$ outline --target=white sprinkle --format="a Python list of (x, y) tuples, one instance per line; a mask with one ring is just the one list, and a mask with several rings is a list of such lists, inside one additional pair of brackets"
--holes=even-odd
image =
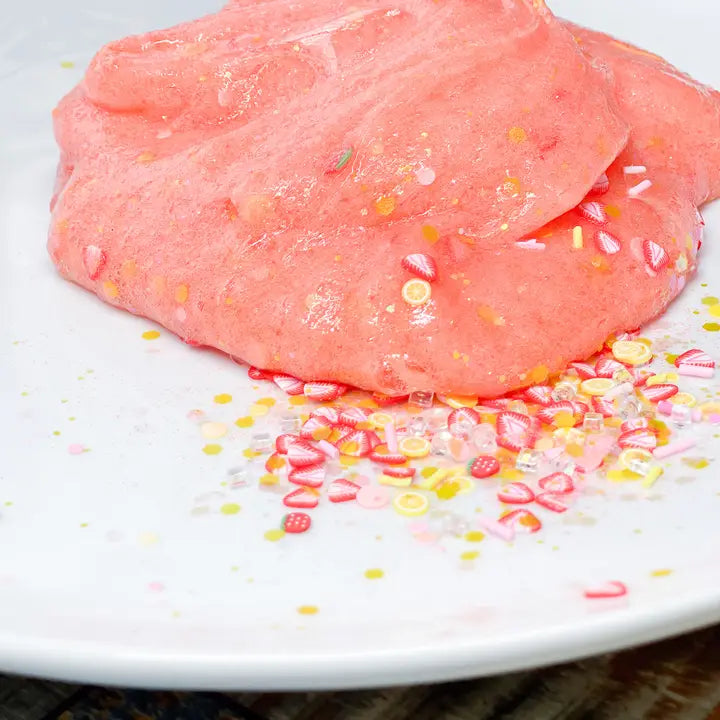
[(634, 197), (639, 195), (646, 190), (652, 186), (652, 182), (646, 178), (645, 180), (630, 188), (629, 188), (627, 192), (628, 196)]
[(420, 185), (427, 186), (432, 184), (436, 180), (436, 175), (435, 171), (431, 168), (427, 167), (422, 167), (415, 171), (417, 181)]
[(540, 243), (534, 239), (525, 241), (521, 241), (515, 242), (516, 246), (524, 249), (539, 250), (544, 250), (546, 246), (544, 243)]
[(632, 166), (625, 166), (623, 169), (624, 174), (628, 175), (641, 174), (648, 172), (646, 166), (640, 165), (634, 165)]

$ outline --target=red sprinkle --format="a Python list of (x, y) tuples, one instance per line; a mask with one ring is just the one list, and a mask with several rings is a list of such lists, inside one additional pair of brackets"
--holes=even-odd
[(298, 534), (303, 533), (310, 529), (312, 522), (310, 516), (305, 513), (297, 512), (286, 514), (283, 519), (281, 525), (282, 529), (287, 533)]
[(628, 593), (627, 587), (621, 581), (609, 581), (601, 585), (586, 589), (583, 594), (587, 599), (601, 599), (616, 598), (624, 596)]
[(497, 493), (497, 498), (502, 502), (509, 504), (526, 504), (532, 502), (535, 498), (535, 494), (527, 484), (520, 482), (512, 482), (500, 488)]
[(346, 502), (353, 500), (355, 500), (360, 489), (360, 486), (344, 478), (340, 478), (332, 482), (328, 489), (328, 496), (331, 502), (335, 503)]
[(429, 282), (435, 281), (438, 278), (437, 265), (434, 258), (424, 253), (414, 253), (404, 257), (401, 263), (402, 267), (409, 272)]

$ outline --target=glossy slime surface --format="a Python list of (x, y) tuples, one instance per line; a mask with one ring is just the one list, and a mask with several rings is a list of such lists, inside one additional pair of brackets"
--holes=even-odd
[(190, 343), (213, 346), (258, 367), (310, 380), (331, 380), (397, 396), (421, 389), (492, 396), (536, 382), (599, 349), (610, 333), (633, 329), (660, 312), (684, 285), (693, 268), (703, 225), (695, 207), (720, 193), (720, 103), (718, 94), (690, 80), (656, 57), (599, 34), (559, 23), (540, 2), (363, 2), (352, 7), (324, 2), (232, 2), (221, 13), (178, 27), (112, 43), (97, 54), (82, 84), (62, 101), (55, 113), (56, 134), (62, 152), (48, 248), (61, 273), (113, 304), (159, 321)]

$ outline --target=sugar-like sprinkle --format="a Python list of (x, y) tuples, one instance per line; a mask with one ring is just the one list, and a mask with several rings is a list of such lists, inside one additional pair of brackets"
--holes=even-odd
[(385, 439), (388, 450), (392, 453), (396, 453), (398, 450), (398, 444), (396, 428), (394, 422), (391, 421), (385, 424), (384, 428), (385, 434)]
[(634, 388), (633, 384), (625, 382), (627, 383), (621, 383), (610, 389), (604, 396), (605, 399), (613, 399), (622, 395), (627, 395), (634, 392)]

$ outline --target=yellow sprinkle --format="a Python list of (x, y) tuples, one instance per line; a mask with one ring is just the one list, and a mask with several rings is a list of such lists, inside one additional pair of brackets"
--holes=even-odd
[(351, 456), (341, 455), (339, 461), (342, 466), (347, 467), (351, 467), (355, 465), (359, 462), (359, 458), (353, 457)]
[[(432, 490), (443, 480), (451, 474), (451, 470), (447, 468), (438, 469), (430, 468), (425, 468), (420, 472), (424, 479), (415, 483), (416, 486), (421, 489)], [(432, 473), (426, 474), (429, 470), (435, 470)]]
[(260, 456), (262, 454), (261, 453), (254, 451), (250, 448), (246, 448), (243, 452), (243, 456), (249, 459), (252, 459)]
[(711, 323), (707, 323), (703, 324), (702, 328), (709, 332), (717, 332), (720, 328), (720, 324), (713, 322)]
[(188, 298), (188, 289), (187, 285), (182, 284), (177, 287), (175, 293), (175, 299), (178, 303), (182, 304), (186, 302)]
[(119, 290), (117, 286), (113, 282), (109, 281), (105, 281), (103, 284), (103, 288), (105, 293), (107, 297), (113, 299), (119, 297)]
[(641, 484), (643, 487), (648, 488), (652, 487), (659, 478), (664, 472), (662, 466), (656, 465), (650, 469), (644, 477)]
[(395, 209), (396, 202), (394, 196), (381, 196), (375, 203), (375, 208), (377, 213), (382, 216), (387, 216), (391, 214)]
[(638, 474), (625, 469), (621, 470), (611, 470), (607, 472), (607, 478), (614, 482), (620, 482), (635, 481), (641, 479), (642, 476)]
[(514, 481), (517, 480), (522, 480), (524, 477), (525, 474), (513, 467), (507, 466), (503, 466), (498, 476), (502, 479)]
[(267, 460), (266, 467), (271, 470), (277, 470), (282, 468), (286, 466), (286, 461), (282, 456), (273, 455)]
[(66, 69), (71, 69), (75, 67), (75, 63), (72, 61), (65, 60), (60, 62), (60, 64), (61, 68)]
[(710, 463), (707, 459), (703, 458), (683, 458), (683, 462), (691, 468), (699, 470), (708, 467)]
[(276, 400), (274, 398), (270, 397), (265, 397), (257, 400), (257, 404), (264, 405), (268, 407), (272, 407), (276, 404)]
[(509, 228), (509, 224), (507, 223), (503, 223), (502, 225), (501, 223), (500, 229), (503, 231), (507, 231)]
[(665, 577), (671, 575), (673, 571), (670, 569), (659, 569), (651, 572), (651, 576), (654, 577)]
[(239, 418), (235, 421), (235, 425), (240, 428), (248, 428), (254, 426), (254, 418), (251, 416), (244, 416)]
[(304, 605), (297, 608), (297, 612), (302, 615), (316, 615), (319, 611), (319, 607), (312, 605)]
[(561, 428), (570, 428), (574, 427), (575, 423), (575, 419), (574, 415), (570, 412), (566, 411), (560, 411), (555, 415), (553, 419), (553, 423), (556, 427)]
[(142, 333), (142, 338), (146, 340), (154, 340), (160, 337), (161, 333), (156, 330), (150, 330)]
[(465, 534), (464, 539), (468, 542), (474, 542), (472, 543), (480, 542), (484, 540), (485, 536), (482, 532), (478, 531), (470, 531)]
[(672, 404), (683, 405), (692, 408), (696, 406), (697, 400), (695, 396), (690, 393), (684, 392), (679, 392), (670, 398), (669, 399)]
[(620, 208), (611, 204), (605, 205), (605, 211), (607, 215), (615, 219), (619, 219), (622, 213)]
[(259, 403), (255, 403), (250, 406), (248, 410), (250, 417), (261, 417), (267, 415), (271, 409), (267, 406)]
[(241, 509), (240, 505), (236, 503), (227, 503), (222, 505), (220, 509), (220, 513), (227, 515), (234, 515), (239, 513)]
[(148, 547), (158, 544), (160, 539), (155, 533), (149, 532), (144, 532), (139, 535), (138, 540), (139, 544), (143, 546)]
[(285, 531), (281, 529), (270, 529), (264, 533), (264, 538), (271, 542), (275, 542), (281, 539), (285, 536)]
[(527, 135), (524, 129), (516, 126), (509, 129), (508, 134), (508, 139), (512, 142), (518, 144), (522, 143), (527, 139)]
[(548, 378), (549, 372), (548, 368), (544, 365), (540, 365), (532, 369), (529, 373), (529, 377), (532, 382), (536, 384), (544, 382)]
[(384, 570), (377, 568), (373, 568), (365, 571), (364, 575), (368, 579), (372, 580), (376, 579), (380, 579), (384, 577)]
[(480, 556), (478, 551), (467, 551), (460, 554), (460, 559), (464, 561), (471, 561), (476, 559)]
[(429, 225), (423, 225), (421, 231), (424, 239), (428, 242), (432, 244), (436, 243), (440, 239), (440, 234), (438, 230), (435, 226)]
[(678, 383), (680, 377), (677, 373), (671, 372), (666, 373), (659, 373), (653, 376), (649, 377), (645, 384), (649, 387), (659, 384), (672, 383)]
[(437, 472), (438, 468), (431, 466), (427, 466), (422, 468), (420, 472), (421, 476), (425, 478), (429, 478), (433, 476), (433, 474)]
[(581, 249), (584, 247), (583, 236), (583, 231), (581, 226), (574, 226), (573, 231), (572, 243), (574, 249)]
[(435, 491), (439, 500), (450, 500), (456, 496), (460, 489), (460, 484), (452, 481), (445, 481)]
[(271, 473), (266, 473), (260, 477), (259, 482), (260, 485), (269, 486), (275, 485), (279, 483), (279, 477)]
[(226, 404), (232, 402), (232, 395), (225, 393), (214, 396), (214, 402), (218, 404)]
[(720, 317), (720, 304), (715, 304), (717, 305), (710, 306), (708, 310), (710, 315), (714, 317)]
[(297, 406), (301, 406), (306, 404), (306, 399), (304, 395), (299, 395), (297, 396), (291, 396), (288, 401), (290, 405)]
[(222, 452), (222, 446), (218, 444), (206, 444), (202, 449), (203, 452), (208, 455), (217, 455)]
[(717, 297), (711, 296), (707, 296), (702, 298), (701, 302), (705, 305), (712, 306), (716, 305), (720, 303), (720, 301)]
[(153, 162), (155, 159), (155, 154), (149, 151), (146, 151), (137, 156), (136, 161), (141, 164), (147, 164)]
[(480, 319), (498, 326), (505, 326), (505, 319), (496, 313), (490, 306), (477, 306), (477, 314)]

